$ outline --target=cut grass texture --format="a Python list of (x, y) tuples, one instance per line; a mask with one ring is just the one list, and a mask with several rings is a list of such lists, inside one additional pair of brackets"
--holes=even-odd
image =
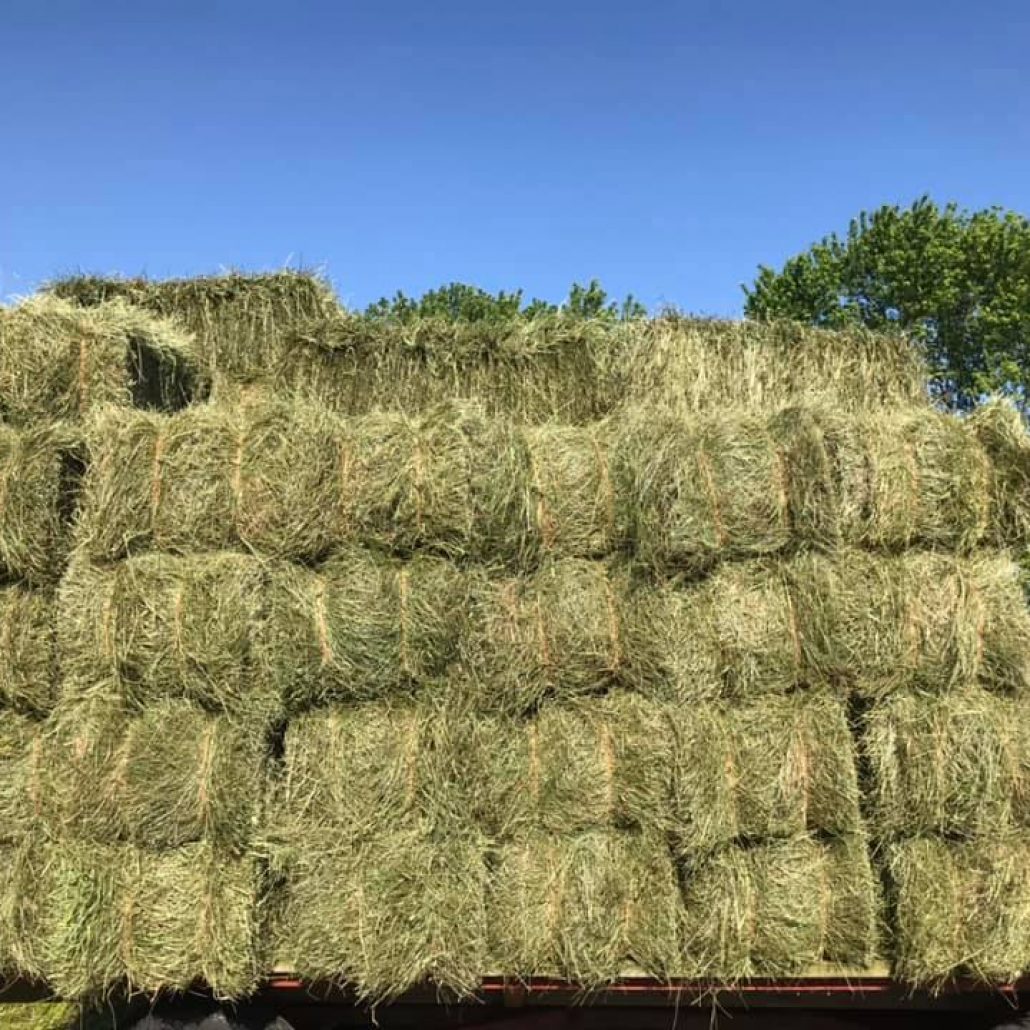
[(57, 701), (59, 678), (55, 636), (56, 611), (54, 595), (49, 591), (28, 589), (20, 586), (0, 587), (0, 707), (38, 716), (46, 715)]
[(808, 836), (747, 847), (729, 846), (686, 871), (684, 948), (686, 975), (713, 982), (731, 983), (751, 977), (785, 977), (799, 974), (823, 961), (857, 968), (869, 965), (878, 945), (880, 909), (877, 890), (863, 838), (854, 837), (822, 842)]
[(843, 703), (823, 693), (797, 693), (783, 697), (767, 697), (756, 703), (729, 707), (710, 705), (669, 709), (669, 717), (675, 732), (675, 771), (672, 784), (670, 825), (678, 851), (690, 858), (738, 840), (796, 837), (809, 831), (840, 835), (858, 832), (861, 826), (854, 748)]
[(530, 832), (499, 845), (491, 881), (489, 924), (491, 965), (509, 977), (519, 979), (537, 976), (560, 977), (589, 989), (601, 988), (634, 966), (661, 980), (676, 974), (680, 965), (681, 898), (674, 865), (661, 835), (598, 830), (572, 835), (553, 835)]
[(976, 687), (939, 696), (903, 693), (872, 707), (866, 719), (862, 741), (871, 772), (868, 796), (872, 824), (879, 837), (890, 838), (936, 834), (967, 837), (1003, 835), (1030, 824), (1030, 710), (1024, 698), (999, 697)]
[(11, 424), (26, 425), (43, 421), (80, 419), (96, 406), (111, 404), (172, 410), (182, 407), (206, 388), (191, 359), (192, 340), (171, 321), (154, 317), (123, 302), (108, 303), (86, 310), (53, 296), (41, 296), (10, 307), (0, 307), (0, 418)]
[(887, 859), (895, 896), (892, 923), (894, 943), (894, 976), (915, 984), (938, 985), (955, 975), (964, 974), (992, 983), (1011, 983), (1030, 966), (1030, 844), (1025, 834), (992, 836), (971, 842), (956, 842), (934, 837), (923, 837), (897, 843), (888, 849)]
[(285, 881), (278, 913), (275, 952), (278, 961), (308, 980), (342, 982), (355, 989), (360, 998), (374, 1002), (387, 1000), (412, 987), (429, 983), (449, 995), (470, 995), (486, 969), (486, 900), (487, 868), (483, 841), (473, 834), (451, 833), (441, 838), (415, 825), (389, 828), (363, 842), (346, 842), (335, 832), (310, 831), (283, 863)]
[(48, 803), (46, 774), (47, 754), (45, 724), (16, 712), (0, 710), (0, 841), (8, 848), (30, 838), (37, 829), (46, 812)]

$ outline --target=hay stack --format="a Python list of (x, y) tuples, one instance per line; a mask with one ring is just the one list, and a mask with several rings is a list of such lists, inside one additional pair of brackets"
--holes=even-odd
[(489, 923), (491, 964), (508, 977), (520, 979), (537, 976), (561, 977), (588, 989), (601, 988), (633, 965), (662, 980), (677, 972), (680, 965), (681, 900), (675, 869), (662, 836), (600, 830), (562, 837), (529, 832), (500, 845), (491, 881)]
[(12, 586), (0, 588), (0, 707), (38, 716), (45, 716), (56, 703), (58, 690), (58, 666), (55, 642), (55, 601), (51, 592)]
[(407, 989), (427, 983), (460, 996), (472, 994), (486, 968), (486, 895), (487, 869), (483, 842), (473, 834), (450, 833), (442, 838), (416, 826), (390, 828), (358, 844), (342, 841), (337, 833), (309, 833), (289, 859), (274, 944), (277, 957), (306, 980), (346, 983), (363, 999), (375, 1002), (393, 998)]
[(741, 706), (704, 705), (669, 710), (676, 741), (670, 824), (679, 853), (691, 858), (735, 841), (798, 836), (810, 830), (839, 836), (860, 830), (859, 793), (853, 744), (843, 703), (826, 693), (798, 693), (783, 697), (767, 697), (758, 702)]
[(1030, 709), (1025, 698), (998, 697), (976, 687), (939, 696), (903, 693), (874, 706), (868, 714), (862, 742), (872, 775), (868, 793), (873, 822), (879, 836), (889, 838), (934, 834), (969, 837), (1003, 834), (1030, 824)]
[(824, 961), (860, 968), (870, 965), (878, 944), (879, 903), (876, 886), (863, 838), (843, 838), (825, 844), (807, 836), (750, 847), (729, 846), (688, 871), (686, 875), (684, 953), (688, 976), (728, 984), (751, 977), (786, 977), (800, 974), (813, 965)]
[(80, 419), (95, 407), (108, 404), (175, 410), (204, 392), (205, 385), (191, 360), (192, 340), (170, 321), (144, 313), (122, 302), (104, 304), (87, 311), (61, 299), (43, 296), (0, 310), (0, 414), (5, 422), (20, 426), (43, 421)]
[(966, 974), (991, 983), (1011, 983), (1030, 967), (1030, 844), (1025, 834), (1011, 834), (965, 842), (954, 842), (932, 837), (918, 838), (891, 846), (886, 858), (895, 894), (893, 924), (895, 976), (915, 984), (938, 984), (956, 974)]

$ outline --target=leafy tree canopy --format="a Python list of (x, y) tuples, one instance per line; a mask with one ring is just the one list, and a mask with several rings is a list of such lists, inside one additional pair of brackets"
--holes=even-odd
[(997, 207), (970, 213), (951, 203), (941, 207), (925, 196), (907, 208), (887, 205), (853, 219), (844, 238), (832, 233), (806, 251), (789, 259), (779, 271), (763, 265), (752, 287), (745, 287), (745, 314), (754, 319), (781, 317), (833, 328), (858, 323), (880, 330), (901, 329), (923, 343), (935, 375), (933, 386), (940, 400), (952, 408), (968, 409), (987, 393), (1007, 393), (1025, 408), (1030, 404), (1030, 222), (1023, 216)]
[(647, 310), (630, 294), (620, 303), (610, 298), (597, 280), (593, 280), (587, 285), (573, 284), (565, 301), (558, 305), (537, 299), (526, 301), (522, 290), (504, 291), (493, 294), (478, 287), (460, 283), (452, 283), (426, 293), (419, 298), (412, 298), (399, 291), (391, 298), (383, 298), (368, 307), (365, 313), (370, 318), (409, 321), (419, 317), (438, 317), (466, 321), (499, 321), (563, 311), (576, 317), (593, 318), (626, 319), (644, 317)]

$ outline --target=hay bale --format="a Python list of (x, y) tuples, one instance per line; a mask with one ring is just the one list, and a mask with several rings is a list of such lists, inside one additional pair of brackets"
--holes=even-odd
[(833, 559), (812, 556), (795, 561), (790, 571), (806, 669), (811, 682), (842, 683), (873, 698), (913, 684), (934, 692), (976, 682), (998, 690), (1023, 690), (1030, 681), (1030, 619), (1022, 595), (1018, 568), (1005, 558), (988, 554), (966, 559), (941, 554), (914, 553), (883, 559), (848, 551)]
[(107, 278), (87, 275), (70, 277), (49, 284), (48, 293), (87, 308), (116, 298), (173, 320), (194, 336), (191, 348), (199, 365), (214, 377), (226, 377), (236, 381), (248, 381), (275, 368), (290, 332), (309, 319), (326, 317), (338, 310), (336, 299), (327, 283), (317, 275), (284, 269), (273, 273), (245, 274), (240, 273), (162, 280)]
[(0, 706), (39, 716), (46, 715), (56, 702), (58, 690), (58, 667), (55, 636), (56, 622), (55, 599), (51, 592), (11, 586), (0, 588)]
[(74, 489), (81, 456), (77, 435), (69, 426), (53, 425), (23, 430), (0, 424), (0, 577), (21, 579), (38, 586), (51, 585), (60, 576), (71, 546), (71, 520), (74, 510)]
[(614, 428), (613, 459), (618, 492), (628, 509), (623, 515), (631, 542), (642, 562), (660, 568), (679, 568), (695, 574), (707, 571), (720, 559), (740, 559), (778, 552), (790, 542), (788, 470), (765, 415), (748, 412), (718, 412), (690, 419), (649, 408), (625, 413)]
[(992, 501), (994, 505), (993, 522), (996, 527), (997, 541), (1019, 546), (1025, 550), (1025, 541), (1030, 535), (1030, 440), (1023, 417), (1014, 405), (1001, 401), (996, 401), (985, 405), (971, 415), (968, 421), (971, 432), (989, 457), (993, 475)]
[(235, 852), (245, 847), (260, 828), (265, 792), (267, 746), (260, 728), (207, 712), (187, 700), (156, 701), (137, 713), (119, 701), (102, 699), (63, 704), (55, 714), (47, 748), (45, 812), (50, 833), (61, 840), (103, 843), (129, 842), (151, 850), (165, 850), (201, 840)]
[(857, 836), (823, 843), (811, 837), (800, 837), (748, 847), (729, 846), (687, 871), (684, 901), (685, 920), (684, 951), (687, 976), (726, 984), (752, 977), (782, 977), (799, 975), (815, 964), (825, 961), (857, 968), (868, 967), (877, 949), (879, 909), (877, 890), (863, 839)]
[(277, 960), (307, 980), (340, 982), (354, 989), (362, 1000), (376, 1002), (393, 998), (410, 988), (428, 983), (449, 994), (470, 996), (486, 969), (486, 868), (484, 843), (474, 835), (453, 833), (441, 838), (417, 826), (392, 828), (359, 843), (343, 841), (335, 832), (307, 834), (287, 863), (274, 942)]
[(895, 897), (893, 920), (894, 976), (913, 984), (936, 985), (959, 973), (990, 983), (1011, 984), (1030, 968), (1030, 847), (1025, 834), (984, 838), (973, 842), (956, 842), (934, 837), (924, 837), (896, 843), (887, 850), (887, 863)]
[(1030, 824), (1030, 710), (1025, 700), (993, 695), (977, 687), (938, 696), (902, 693), (873, 706), (866, 717), (862, 743), (871, 774), (867, 793), (873, 825), (879, 836), (888, 838), (934, 834), (969, 837), (998, 835)]
[(861, 826), (854, 748), (843, 702), (828, 694), (803, 692), (781, 697), (770, 697), (739, 707), (707, 705), (670, 709), (669, 716), (675, 735), (670, 827), (679, 852), (689, 858), (706, 853), (734, 841), (797, 836), (809, 831), (840, 835), (858, 832)]
[(588, 989), (601, 988), (633, 967), (662, 980), (678, 972), (681, 917), (681, 898), (674, 866), (662, 836), (600, 830), (569, 836), (527, 833), (500, 845), (491, 881), (489, 919), (491, 965), (508, 977), (522, 979), (535, 976), (560, 977)]
[(667, 715), (661, 706), (629, 692), (616, 691), (604, 697), (561, 704), (546, 703), (528, 720), (515, 719), (483, 720), (476, 725), (478, 746), (476, 792), (481, 818), (494, 837), (539, 830), (560, 834), (602, 828), (662, 830), (666, 826), (670, 801), (673, 746)]
[(464, 666), (479, 707), (518, 713), (530, 710), (547, 697), (567, 698), (604, 691), (626, 673), (633, 657), (627, 653), (623, 613), (624, 577), (601, 563), (570, 559), (546, 563), (536, 574), (522, 578), (499, 578), (481, 582), (473, 593), (471, 623), (464, 647)]
[(206, 386), (191, 359), (193, 341), (172, 322), (154, 317), (123, 302), (111, 302), (87, 311), (52, 296), (41, 296), (10, 307), (0, 307), (0, 414), (5, 422), (22, 426), (40, 421), (80, 419), (96, 406), (109, 404), (174, 410), (205, 392)]
[(47, 876), (49, 852), (46, 844), (36, 832), (25, 835), (6, 836), (0, 843), (0, 853), (4, 874), (0, 882), (0, 969), (6, 977), (37, 981), (44, 980), (48, 972), (46, 945), (41, 925), (46, 899), (50, 892)]
[(467, 621), (467, 577), (447, 561), (427, 556), (404, 562), (357, 549), (345, 549), (315, 571), (284, 565), (268, 570), (267, 616), (254, 642), (253, 659), (276, 687), (276, 693), (292, 713), (326, 702), (377, 699), (398, 691), (409, 693), (443, 675), (457, 657)]
[(259, 870), (253, 858), (234, 858), (206, 844), (191, 844), (170, 851), (150, 852), (127, 845), (85, 845), (57, 844), (49, 857), (41, 915), (38, 921), (48, 980), (63, 997), (103, 996), (123, 988), (148, 993), (183, 991), (205, 983), (217, 997), (238, 998), (253, 992), (264, 969), (258, 947)]
[(45, 775), (48, 752), (46, 745), (46, 728), (44, 723), (12, 711), (0, 710), (0, 842), (11, 845), (30, 838), (37, 828), (48, 804)]
[(113, 567), (95, 567), (79, 561), (70, 568), (59, 590), (57, 618), (64, 696), (113, 695), (138, 708), (168, 698), (187, 698), (212, 711), (246, 715), (257, 720), (274, 717), (278, 710), (276, 670), (261, 663), (255, 644), (266, 602), (267, 573), (259, 561), (247, 555), (220, 552), (201, 556), (179, 557), (157, 553), (141, 555)]

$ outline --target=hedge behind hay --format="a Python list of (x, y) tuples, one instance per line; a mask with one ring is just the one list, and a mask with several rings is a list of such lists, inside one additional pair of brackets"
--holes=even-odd
[(245, 274), (239, 273), (164, 280), (106, 278), (95, 276), (75, 276), (49, 284), (49, 293), (87, 308), (116, 298), (161, 316), (170, 317), (194, 336), (192, 348), (200, 365), (211, 374), (245, 381), (268, 372), (281, 356), (284, 337), (310, 318), (325, 317), (339, 309), (329, 286), (315, 274), (285, 270), (272, 273)]
[(170, 409), (180, 408), (207, 388), (191, 359), (193, 342), (174, 322), (154, 317), (123, 302), (107, 303), (86, 311), (53, 296), (40, 296), (0, 310), (0, 414), (5, 422), (21, 425), (42, 421), (79, 419), (94, 407), (105, 404)]
[(1030, 846), (1025, 835), (1003, 834), (970, 842), (950, 842), (941, 838), (925, 837), (897, 843), (888, 850), (887, 859), (895, 897), (893, 917), (894, 975), (912, 983), (933, 985), (961, 973), (989, 982), (1010, 984), (1030, 967)]
[(350, 847), (335, 832), (308, 833), (287, 861), (274, 945), (276, 959), (305, 979), (346, 983), (364, 1000), (382, 1001), (427, 982), (459, 995), (471, 994), (486, 969), (486, 899), (487, 869), (483, 842), (477, 836), (454, 833), (438, 837), (417, 826), (393, 828)]
[(868, 967), (878, 946), (880, 908), (877, 889), (863, 839), (854, 837), (823, 843), (807, 836), (745, 848), (730, 846), (689, 870), (686, 876), (684, 952), (687, 975), (728, 984), (750, 977), (782, 977), (801, 974), (814, 964), (824, 961), (854, 967)]
[(1002, 697), (974, 688), (938, 696), (903, 693), (875, 705), (868, 714), (862, 741), (871, 772), (868, 794), (872, 819), (878, 834), (887, 838), (938, 833), (951, 836), (993, 836), (1030, 824), (1030, 715), (1026, 700)]
[(13, 586), (0, 589), (0, 707), (41, 716), (46, 714), (56, 702), (58, 691), (58, 667), (55, 640), (55, 601), (52, 592)]
[(812, 831), (841, 835), (858, 832), (862, 824), (853, 744), (843, 703), (830, 695), (798, 693), (782, 697), (770, 697), (742, 706), (688, 706), (668, 710), (676, 741), (670, 825), (678, 850), (692, 857), (739, 839), (791, 837)]
[(539, 976), (560, 977), (587, 988), (600, 988), (635, 966), (660, 980), (676, 974), (680, 967), (681, 898), (674, 866), (662, 835), (642, 835), (626, 832), (597, 830), (575, 835), (551, 835), (531, 832), (504, 843), (498, 848), (489, 897), (490, 964), (512, 979)]

